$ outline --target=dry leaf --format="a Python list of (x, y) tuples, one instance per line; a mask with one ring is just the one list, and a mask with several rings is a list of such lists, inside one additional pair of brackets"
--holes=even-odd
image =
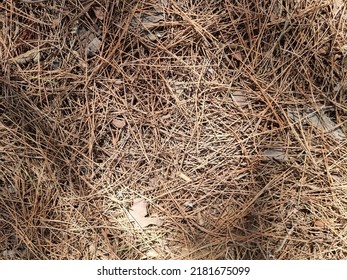
[(16, 251), (14, 250), (4, 250), (2, 253), (3, 257), (6, 259), (11, 259), (15, 258), (16, 254)]
[(280, 161), (288, 161), (288, 158), (285, 153), (282, 149), (274, 148), (269, 148), (264, 151), (264, 158), (265, 160), (269, 160), (274, 159)]
[(59, 17), (55, 18), (53, 18), (52, 21), (52, 26), (55, 27), (59, 26), (61, 23), (61, 21)]
[(152, 32), (145, 32), (145, 36), (151, 41), (154, 42), (163, 37), (163, 32), (159, 31), (156, 31)]
[(184, 207), (193, 208), (194, 205), (193, 204), (191, 201), (187, 201), (182, 205), (186, 206)]
[(145, 217), (148, 215), (147, 208), (147, 203), (145, 199), (143, 198), (138, 198), (133, 200), (133, 205), (131, 208), (128, 213), (128, 216), (130, 220), (135, 222), (135, 226), (140, 226), (138, 227), (144, 228), (150, 225), (155, 225), (160, 226), (164, 223), (158, 218), (153, 218)]
[(158, 252), (154, 249), (152, 249), (148, 250), (145, 254), (145, 255), (144, 259), (151, 258), (158, 258), (160, 256)]
[(157, 27), (159, 23), (160, 22), (164, 20), (164, 18), (163, 14), (159, 13), (154, 13), (150, 15), (144, 15), (141, 17), (141, 21), (145, 29), (149, 29), (155, 27)]
[(94, 7), (93, 10), (95, 14), (95, 15), (99, 20), (103, 20), (105, 15), (104, 10), (102, 7)]
[(200, 211), (199, 213), (198, 211), (197, 216), (197, 223), (201, 226), (202, 226), (206, 223), (205, 222)]
[(162, 13), (160, 12), (154, 12), (150, 14), (144, 14), (140, 15), (139, 13), (135, 14), (135, 16), (132, 20), (131, 25), (134, 27), (140, 27), (140, 26), (146, 30), (152, 29), (153, 28), (158, 27), (160, 22), (164, 21), (164, 17)]
[(113, 122), (112, 123), (115, 127), (120, 128), (120, 129), (125, 127), (126, 123), (124, 120), (115, 119), (111, 121)]
[(188, 176), (181, 172), (179, 172), (178, 175), (179, 177), (188, 183), (192, 182), (192, 179), (188, 177)]
[(92, 258), (96, 258), (95, 257), (97, 250), (97, 246), (96, 248), (95, 244), (90, 244), (88, 249), (89, 253)]
[(287, 113), (289, 117), (290, 118), (295, 121), (299, 121), (300, 119), (305, 120), (306, 120), (313, 126), (318, 129), (319, 129), (324, 132), (329, 134), (337, 140), (341, 141), (346, 140), (346, 136), (341, 128), (337, 127), (336, 123), (331, 120), (324, 112), (317, 112), (310, 110), (303, 110), (299, 111), (294, 109), (288, 109)]
[(342, 9), (344, 5), (344, 0), (334, 0), (333, 3), (333, 7), (332, 12), (333, 10), (333, 15), (336, 16), (341, 9), (342, 11)]
[(154, 34), (150, 32), (147, 34), (146, 33), (147, 38), (151, 41), (156, 41), (157, 40), (157, 36)]
[(334, 94), (335, 93), (340, 91), (342, 87), (341, 83), (337, 83), (335, 87), (333, 89)]
[(40, 53), (38, 49), (33, 49), (15, 57), (10, 60), (11, 62), (15, 62), (19, 64), (24, 64), (28, 63), (32, 61), (34, 62), (38, 62), (40, 58)]
[(207, 67), (206, 71), (207, 69), (207, 73), (208, 72), (211, 74), (215, 73), (215, 69), (214, 71), (213, 67)]
[(87, 45), (86, 50), (86, 55), (89, 56), (95, 55), (96, 53), (100, 48), (102, 44), (101, 40), (100, 40), (96, 37)]
[(314, 222), (314, 226), (316, 227), (323, 228), (325, 227), (325, 224), (322, 220), (318, 219)]
[(242, 52), (235, 52), (232, 54), (235, 59), (241, 62), (243, 61), (243, 57), (241, 53)]
[(234, 101), (238, 106), (242, 108), (247, 106), (248, 104), (248, 102), (247, 98), (243, 92), (239, 91), (233, 93), (232, 97)]
[(346, 44), (341, 47), (341, 51), (345, 54), (347, 53), (347, 44)]

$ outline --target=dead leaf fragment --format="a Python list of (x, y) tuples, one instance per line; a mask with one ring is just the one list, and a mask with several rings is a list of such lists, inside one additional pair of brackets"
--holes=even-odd
[(233, 57), (237, 60), (241, 62), (243, 61), (243, 57), (241, 52), (234, 52), (233, 55)]
[(179, 172), (178, 175), (179, 177), (188, 183), (192, 182), (192, 179), (185, 174), (181, 172)]
[(193, 208), (194, 204), (190, 201), (186, 201), (183, 205), (186, 207), (191, 208)]
[(123, 120), (115, 119), (113, 121), (112, 119), (112, 124), (116, 127), (120, 129), (124, 128), (126, 124), (127, 123)]
[(332, 11), (334, 16), (336, 16), (343, 7), (344, 5), (344, 0), (334, 0), (333, 3), (333, 7)]
[(153, 13), (144, 14), (136, 13), (134, 17), (131, 22), (131, 24), (133, 27), (137, 27), (142, 29), (147, 30), (160, 26), (160, 22), (164, 21), (164, 16), (162, 12), (151, 12)]
[(316, 227), (323, 228), (325, 227), (325, 224), (322, 220), (318, 219), (314, 222), (314, 226)]
[(15, 258), (16, 254), (16, 251), (14, 250), (4, 250), (2, 253), (3, 257), (6, 259), (11, 259)]
[(317, 112), (312, 110), (306, 110), (288, 109), (287, 113), (289, 118), (295, 121), (306, 121), (312, 125), (314, 127), (324, 132), (325, 133), (329, 134), (337, 140), (340, 141), (346, 140), (346, 136), (341, 128), (337, 127), (337, 124), (334, 122), (322, 111)]
[(162, 5), (167, 6), (168, 4), (168, 0), (159, 0), (159, 1)]
[(269, 160), (274, 159), (280, 161), (288, 161), (288, 157), (287, 157), (285, 152), (281, 149), (277, 148), (267, 148), (269, 149), (265, 149), (264, 154), (264, 160)]
[(87, 45), (86, 50), (86, 54), (87, 56), (91, 56), (96, 54), (100, 48), (102, 44), (101, 40), (100, 40), (96, 37)]
[(146, 217), (148, 215), (147, 208), (147, 203), (145, 199), (143, 198), (138, 198), (133, 200), (133, 205), (127, 214), (130, 220), (135, 222), (134, 224), (135, 228), (137, 226), (141, 228), (144, 228), (150, 225), (155, 225), (160, 226), (164, 223), (158, 218), (154, 218)]
[(164, 21), (164, 17), (163, 14), (159, 13), (152, 13), (154, 14), (144, 15), (141, 17), (141, 21), (145, 29), (150, 29), (158, 26), (161, 21)]
[(58, 18), (53, 18), (51, 24), (52, 22), (52, 26), (54, 27), (58, 27), (61, 23), (61, 22), (60, 18), (56, 17)]
[(93, 10), (96, 17), (97, 18), (100, 20), (103, 20), (105, 16), (105, 13), (103, 8), (101, 7), (94, 7)]
[(197, 216), (197, 223), (201, 226), (202, 226), (206, 223), (205, 222), (200, 211), (199, 213), (198, 211)]
[(244, 93), (240, 91), (236, 91), (238, 92), (234, 92), (232, 96), (233, 100), (238, 106), (242, 108), (247, 106), (248, 104), (248, 100)]
[(157, 40), (157, 36), (154, 34), (150, 32), (147, 34), (147, 38), (151, 41), (156, 41)]
[(21, 64), (25, 64), (33, 61), (34, 62), (36, 63), (37, 62), (40, 60), (40, 51), (37, 49), (32, 49), (11, 59), (10, 61), (16, 63)]
[(145, 258), (143, 259), (152, 258), (158, 258), (160, 256), (158, 252), (154, 249), (152, 249), (148, 250), (145, 254)]

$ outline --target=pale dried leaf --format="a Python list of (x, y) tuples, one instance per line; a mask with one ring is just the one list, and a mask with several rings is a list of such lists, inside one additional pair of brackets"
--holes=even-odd
[(97, 249), (96, 245), (94, 244), (90, 244), (88, 250), (90, 255), (93, 257), (96, 255)]
[(206, 223), (205, 222), (200, 211), (199, 213), (198, 211), (197, 216), (197, 223), (201, 226), (202, 226)]
[(325, 226), (325, 224), (322, 220), (318, 219), (314, 222), (315, 227), (324, 228)]
[(289, 117), (290, 118), (295, 121), (303, 120), (308, 122), (309, 123), (314, 127), (324, 132), (329, 134), (337, 140), (341, 141), (346, 139), (346, 136), (341, 128), (337, 127), (336, 123), (331, 120), (323, 111), (319, 112), (317, 112), (310, 110), (301, 110), (301, 111), (293, 109), (288, 109), (287, 113)]
[(105, 16), (105, 10), (101, 7), (94, 7), (93, 10), (95, 14), (95, 15), (99, 20), (103, 20)]
[(278, 148), (267, 148), (269, 149), (265, 149), (264, 154), (264, 158), (265, 160), (269, 160), (274, 159), (280, 161), (288, 161), (288, 158), (283, 150)]
[(34, 62), (38, 62), (40, 58), (40, 51), (37, 49), (33, 49), (26, 52), (11, 59), (10, 61), (13, 62), (20, 64), (25, 64), (33, 61)]
[(343, 7), (344, 5), (344, 0), (333, 0), (333, 7), (332, 12), (333, 10), (333, 15), (336, 16)]
[(309, 117), (309, 121), (311, 122), (313, 126), (327, 133), (328, 133), (336, 139), (339, 140), (344, 140), (346, 137), (342, 130), (342, 129), (336, 127), (336, 123), (331, 120), (325, 113), (321, 112), (320, 114), (316, 113)]
[(339, 81), (333, 89), (334, 94), (335, 93), (340, 91), (342, 87), (341, 83)]
[(125, 127), (126, 123), (124, 120), (114, 119), (113, 121), (112, 119), (112, 124), (116, 127), (121, 129)]
[(91, 56), (96, 54), (100, 48), (102, 44), (101, 40), (100, 40), (96, 37), (87, 45), (86, 50), (86, 52), (87, 56)]
[(178, 175), (179, 177), (188, 183), (192, 182), (192, 179), (185, 174), (181, 172), (179, 172)]
[(173, 82), (172, 87), (174, 91), (177, 95), (182, 95), (187, 90), (188, 86), (182, 82), (174, 81)]
[(163, 38), (164, 34), (164, 32), (160, 31), (155, 31), (155, 34), (157, 38)]
[(211, 74), (215, 73), (215, 69), (214, 71), (213, 67), (207, 67), (207, 72), (211, 73)]
[(12, 259), (16, 257), (16, 251), (14, 250), (4, 250), (2, 253), (3, 257), (7, 259)]
[(145, 253), (146, 257), (151, 258), (158, 258), (160, 256), (158, 252), (154, 249), (151, 249), (149, 250)]
[(284, 6), (283, 8), (283, 5), (281, 1), (275, 1), (273, 7), (273, 12), (276, 16), (277, 18), (281, 17), (283, 10)]
[(147, 38), (151, 41), (156, 41), (157, 40), (157, 36), (154, 34), (150, 32), (147, 34), (146, 33)]
[(244, 93), (240, 91), (237, 91), (233, 93), (232, 97), (234, 101), (238, 106), (242, 108), (248, 106), (248, 100)]
[(159, 13), (155, 13), (148, 15), (144, 15), (141, 17), (141, 21), (145, 29), (150, 29), (154, 27), (157, 27), (160, 22), (164, 20), (164, 18), (163, 14)]
[(130, 220), (135, 222), (134, 226), (140, 226), (138, 227), (144, 228), (150, 225), (154, 225), (161, 226), (163, 222), (158, 218), (152, 218), (146, 217), (148, 213), (147, 212), (147, 203), (145, 199), (143, 198), (138, 198), (133, 200), (133, 205), (131, 208), (128, 213), (128, 216)]
[(287, 109), (287, 114), (290, 119), (296, 122), (297, 121), (300, 119), (300, 112), (298, 110), (294, 109)]
[(57, 18), (53, 18), (52, 21), (52, 26), (55, 27), (59, 26), (61, 23), (61, 21), (59, 17), (55, 17)]
[(232, 54), (235, 59), (241, 62), (243, 61), (243, 57), (241, 53), (239, 52), (235, 52)]
[(187, 201), (182, 205), (186, 206), (184, 207), (193, 208), (194, 205), (193, 204), (191, 201)]

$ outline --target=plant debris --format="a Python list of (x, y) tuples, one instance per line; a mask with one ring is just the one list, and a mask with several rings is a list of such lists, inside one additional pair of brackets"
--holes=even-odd
[(305, 121), (309, 123), (314, 127), (324, 132), (325, 133), (329, 134), (337, 140), (341, 141), (346, 140), (346, 136), (341, 128), (337, 126), (337, 124), (330, 119), (323, 111), (317, 112), (310, 110), (302, 110), (300, 111), (292, 109), (288, 109), (288, 116), (294, 121)]
[(285, 152), (283, 149), (275, 148), (267, 148), (269, 149), (265, 149), (264, 154), (264, 158), (265, 160), (269, 160), (274, 159), (280, 161), (288, 161), (288, 158)]
[(343, 0), (322, 1), (316, 0), (259, 1), (161, 0), (74, 1), (20, 0), (0, 3), (0, 259), (68, 259), (118, 260), (179, 259), (227, 260), (268, 259), (282, 260), (299, 259), (330, 260), (347, 259), (347, 192), (346, 188), (347, 74), (347, 5)]
[(160, 226), (164, 223), (158, 218), (151, 218), (146, 216), (148, 215), (147, 208), (147, 203), (145, 199), (143, 198), (138, 198), (133, 200), (133, 205), (131, 208), (128, 213), (128, 216), (130, 220), (134, 221), (134, 225), (139, 227), (144, 228), (150, 225), (155, 225)]
[(11, 59), (10, 61), (15, 63), (22, 64), (26, 64), (30, 62), (32, 62), (36, 63), (40, 60), (41, 54), (40, 56), (40, 51), (37, 49), (32, 49)]

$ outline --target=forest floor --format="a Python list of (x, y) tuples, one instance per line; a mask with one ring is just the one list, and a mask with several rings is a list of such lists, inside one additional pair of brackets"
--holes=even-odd
[(77, 0), (50, 1), (4, 0), (0, 5), (0, 259), (347, 259), (347, 4), (341, 0), (328, 1), (314, 0), (290, 1), (260, 0), (138, 0), (99, 1)]

